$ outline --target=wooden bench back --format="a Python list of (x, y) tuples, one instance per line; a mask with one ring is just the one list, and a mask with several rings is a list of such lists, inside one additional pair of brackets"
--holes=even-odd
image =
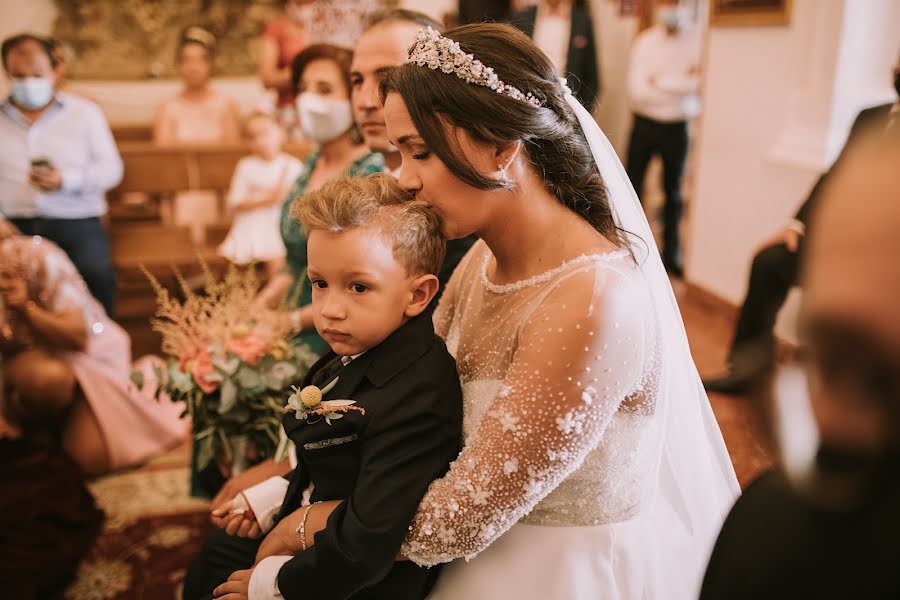
[[(159, 193), (172, 193), (189, 190), (211, 190), (223, 192), (227, 190), (238, 161), (252, 152), (247, 144), (161, 146), (144, 142), (121, 142), (119, 148), (124, 167), (123, 181), (110, 194), (112, 200), (126, 192)], [(308, 156), (311, 148), (305, 144), (294, 144), (286, 147), (285, 151), (303, 160)]]

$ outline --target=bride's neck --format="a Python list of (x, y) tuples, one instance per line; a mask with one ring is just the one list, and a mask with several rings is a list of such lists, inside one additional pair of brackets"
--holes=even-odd
[(496, 270), (492, 277), (495, 283), (507, 283), (522, 280), (557, 266), (566, 260), (590, 251), (602, 251), (613, 246), (601, 236), (585, 221), (564, 206), (556, 197), (549, 193), (539, 180), (526, 181), (512, 191), (497, 191), (509, 197), (497, 200), (496, 214), (492, 215), (491, 224), (480, 233), (496, 259)]

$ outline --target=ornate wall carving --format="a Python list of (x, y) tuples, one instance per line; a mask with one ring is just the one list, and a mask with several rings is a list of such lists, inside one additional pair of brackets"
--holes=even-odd
[(279, 13), (283, 5), (282, 0), (56, 0), (58, 12), (53, 34), (71, 48), (77, 58), (69, 65), (68, 74), (75, 79), (142, 79), (160, 77), (174, 77), (176, 49), (182, 32), (187, 26), (198, 25), (212, 32), (217, 37), (216, 74), (224, 76), (251, 75), (255, 73), (259, 34), (267, 21)]
[[(68, 69), (68, 76), (74, 79), (130, 80), (176, 76), (175, 60), (177, 47), (182, 33), (188, 26), (201, 26), (217, 37), (215, 73), (220, 76), (243, 76), (255, 74), (260, 34), (268, 21), (280, 14), (285, 0), (55, 0), (58, 12), (53, 35), (70, 48), (75, 57)], [(321, 41), (352, 45), (366, 14), (384, 4), (381, 0), (318, 0), (309, 18), (310, 43)]]

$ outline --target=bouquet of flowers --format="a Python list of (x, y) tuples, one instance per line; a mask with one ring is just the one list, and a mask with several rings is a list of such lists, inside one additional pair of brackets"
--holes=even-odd
[(294, 385), (298, 384), (317, 358), (305, 344), (291, 339), (292, 329), (287, 311), (257, 307), (254, 302), (260, 285), (252, 266), (243, 270), (231, 265), (222, 280), (217, 279), (206, 264), (201, 261), (204, 277), (203, 292), (193, 292), (180, 274), (175, 272), (184, 300), (175, 299), (148, 270), (144, 271), (156, 293), (158, 306), (152, 328), (161, 334), (166, 364), (156, 372), (158, 387), (156, 397), (163, 393), (185, 404), (184, 416), (191, 416), (194, 442), (193, 468), (201, 472), (215, 460), (230, 465), (233, 474), (245, 469), (249, 463), (284, 454), (287, 440), (281, 427), (284, 399)]

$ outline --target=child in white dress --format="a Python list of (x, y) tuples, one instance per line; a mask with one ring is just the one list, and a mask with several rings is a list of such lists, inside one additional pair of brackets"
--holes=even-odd
[(227, 205), (234, 217), (233, 224), (226, 238), (219, 248), (219, 253), (234, 263), (265, 262), (267, 275), (273, 274), (280, 268), (285, 252), (279, 229), (280, 206), (284, 198), (303, 169), (302, 163), (297, 159), (281, 151), (286, 136), (272, 115), (256, 112), (249, 117), (246, 124), (247, 134), (254, 153), (240, 160), (236, 167), (227, 198)]

